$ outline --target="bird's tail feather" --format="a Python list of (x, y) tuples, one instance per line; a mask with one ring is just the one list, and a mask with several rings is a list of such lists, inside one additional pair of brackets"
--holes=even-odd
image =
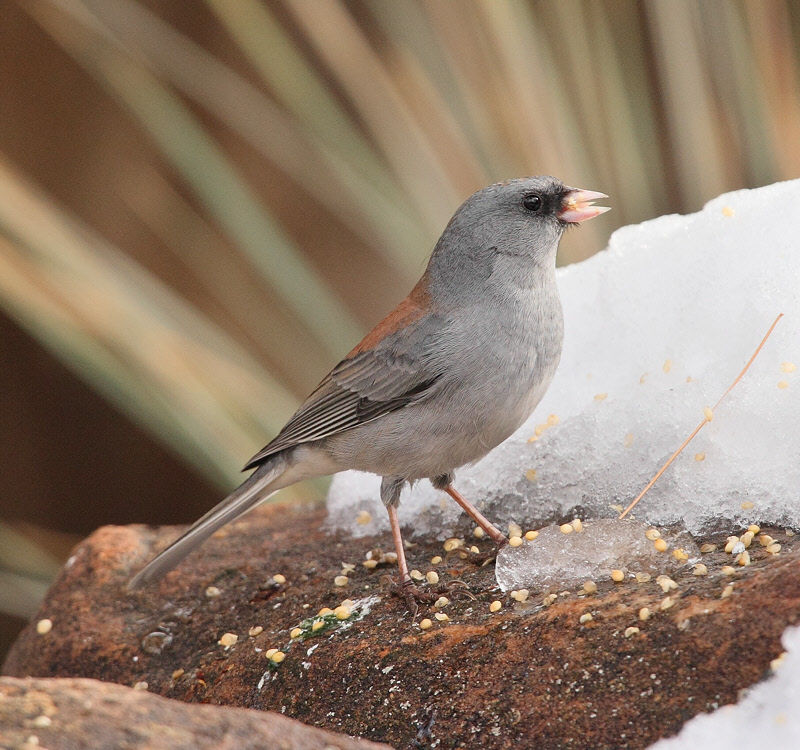
[(200, 518), (181, 536), (146, 565), (128, 584), (128, 590), (134, 590), (159, 580), (184, 558), (217, 530), (244, 513), (286, 484), (278, 480), (288, 467), (287, 461), (282, 457), (278, 456), (270, 462), (261, 466), (235, 490), (226, 498)]

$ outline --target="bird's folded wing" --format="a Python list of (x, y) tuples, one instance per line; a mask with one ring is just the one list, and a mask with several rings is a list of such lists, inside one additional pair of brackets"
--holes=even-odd
[(441, 334), (442, 322), (437, 316), (429, 315), (417, 321), (398, 335), (389, 336), (376, 347), (353, 354), (339, 363), (306, 400), (277, 436), (247, 463), (245, 469), (253, 468), (270, 456), (287, 448), (328, 437), (373, 420), (410, 403), (425, 398), (443, 373), (437, 366), (438, 358), (432, 344), (436, 333)]

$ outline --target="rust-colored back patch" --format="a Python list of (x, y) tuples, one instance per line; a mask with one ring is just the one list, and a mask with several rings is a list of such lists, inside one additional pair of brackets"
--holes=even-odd
[(385, 338), (406, 325), (420, 319), (430, 311), (430, 298), (427, 286), (427, 272), (412, 290), (406, 298), (368, 333), (360, 343), (350, 351), (345, 359), (348, 359), (364, 351), (374, 348)]

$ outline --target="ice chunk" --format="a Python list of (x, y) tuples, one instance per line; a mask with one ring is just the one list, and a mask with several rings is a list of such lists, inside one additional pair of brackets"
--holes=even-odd
[(524, 588), (555, 591), (588, 580), (608, 580), (613, 569), (621, 569), (626, 573), (646, 572), (652, 575), (669, 573), (682, 565), (687, 565), (699, 558), (700, 553), (690, 536), (684, 532), (660, 532), (670, 549), (683, 548), (689, 559), (678, 561), (670, 552), (657, 552), (653, 542), (645, 537), (649, 525), (636, 521), (605, 519), (584, 524), (581, 532), (563, 533), (556, 524), (541, 529), (536, 539), (524, 542), (520, 547), (505, 546), (498, 555), (496, 566), (496, 578), (503, 591)]
[[(660, 525), (682, 522), (693, 533), (755, 522), (800, 526), (800, 371), (792, 368), (800, 363), (800, 238), (793, 221), (775, 221), (776, 207), (800, 206), (800, 180), (724, 195), (710, 202), (701, 212), (686, 216), (667, 216), (615, 232), (607, 250), (583, 262), (557, 271), (565, 315), (566, 337), (560, 368), (551, 387), (530, 421), (477, 465), (457, 471), (456, 486), (500, 527), (514, 520), (528, 529), (574, 517), (593, 519), (617, 515), (609, 506), (629, 503), (696, 426), (737, 375), (778, 313), (786, 313), (750, 370), (687, 449), (666, 472), (636, 509), (636, 518)], [(335, 478), (329, 494), (330, 520), (335, 527), (357, 532), (389, 528), (378, 497), (379, 478), (347, 472)], [(458, 507), (424, 480), (401, 497), (400, 521), (417, 533), (444, 538), (469, 528)], [(368, 528), (355, 524), (359, 510), (368, 510), (375, 520)]]
[(752, 736), (755, 727), (759, 746), (774, 748), (800, 748), (800, 653), (800, 627), (791, 627), (784, 632), (782, 639), (786, 654), (775, 674), (766, 681), (752, 688), (739, 703), (721, 708), (710, 714), (701, 714), (688, 721), (676, 737), (659, 741), (650, 746), (651, 750), (728, 750), (742, 743), (743, 738)]

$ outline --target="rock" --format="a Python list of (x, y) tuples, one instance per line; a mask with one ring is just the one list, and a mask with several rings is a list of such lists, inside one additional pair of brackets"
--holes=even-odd
[[(720, 570), (734, 561), (723, 549), (727, 535), (742, 530), (730, 528), (696, 543), (715, 542), (718, 550), (702, 556), (709, 575), (696, 577), (690, 564), (671, 574), (678, 587), (665, 593), (654, 575), (649, 582), (597, 580), (598, 593), (588, 595), (577, 585), (544, 607), (544, 591), (533, 591), (524, 603), (500, 594), (491, 566), (480, 568), (453, 555), (434, 566), (433, 555), (447, 556), (439, 542), (421, 543), (408, 550), (410, 566), (425, 572), (436, 569), (442, 584), (461, 578), (478, 599), (455, 596), (442, 609), (422, 608), (415, 621), (381, 581), (390, 564), (368, 570), (360, 564), (374, 547), (392, 548), (389, 535), (354, 540), (324, 532), (324, 511), (271, 506), (259, 510), (217, 534), (157, 587), (130, 595), (124, 589), (131, 574), (178, 533), (175, 529), (104, 528), (80, 545), (8, 657), (3, 673), (14, 676), (91, 677), (130, 686), (146, 680), (150, 692), (184, 701), (276, 711), (322, 728), (405, 747), (507, 747), (640, 748), (676, 732), (689, 717), (736, 701), (739, 692), (768, 674), (770, 661), (780, 654), (783, 628), (800, 621), (800, 537), (765, 528), (782, 547), (776, 556), (754, 541), (749, 550), (752, 564), (727, 575)], [(345, 597), (355, 601), (354, 617), (314, 616), (323, 607), (335, 608)], [(346, 562), (355, 565), (344, 587), (333, 584)], [(280, 648), (286, 659), (277, 665), (265, 656), (269, 648)], [(41, 635), (35, 626), (43, 617), (52, 621), (52, 629)], [(489, 603), (502, 598), (504, 607), (492, 614)], [(419, 629), (423, 616), (433, 622), (431, 629)], [(638, 617), (643, 606), (653, 614), (645, 621)], [(289, 635), (300, 626), (300, 639)], [(314, 618), (324, 623), (312, 631)]]
[(3, 747), (23, 748), (27, 750), (65, 750), (69, 748), (116, 748), (158, 750), (206, 750), (229, 748), (257, 750), (264, 747), (287, 750), (378, 750), (387, 746), (350, 738), (308, 726), (274, 713), (203, 705), (192, 705), (150, 694), (145, 689), (133, 689), (89, 679), (20, 679), (5, 677), (0, 679), (0, 741)]

